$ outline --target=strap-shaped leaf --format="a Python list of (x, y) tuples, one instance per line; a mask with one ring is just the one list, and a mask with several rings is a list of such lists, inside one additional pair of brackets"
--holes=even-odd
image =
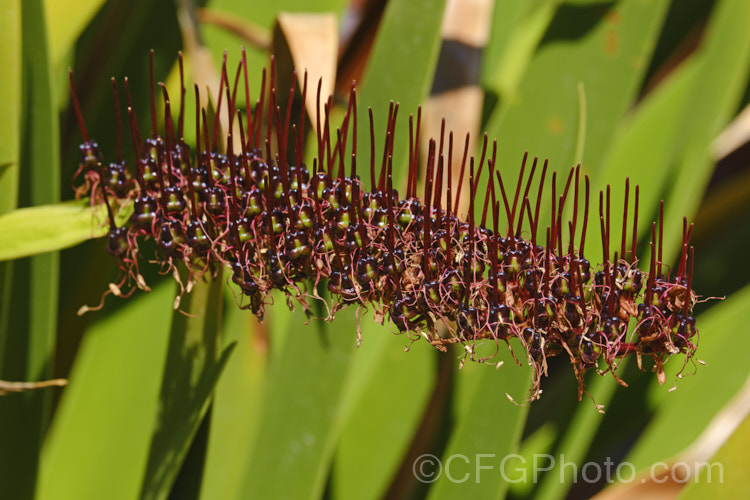
[[(104, 205), (90, 206), (89, 200), (82, 200), (18, 209), (0, 217), (0, 231), (4, 236), (0, 243), (0, 261), (15, 259), (47, 252), (59, 250), (73, 246), (87, 240), (104, 236), (108, 231), (106, 210)], [(124, 209), (115, 220), (120, 224), (132, 213), (132, 206)]]

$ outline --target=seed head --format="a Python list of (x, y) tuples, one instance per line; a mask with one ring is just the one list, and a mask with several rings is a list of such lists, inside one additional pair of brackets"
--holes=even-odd
[[(487, 134), (478, 163), (469, 152), (467, 135), (460, 167), (453, 165), (454, 133), (446, 135), (444, 121), (439, 138), (429, 140), (423, 196), (418, 196), (420, 113), (409, 117), (409, 169), (403, 198), (393, 186), (392, 162), (398, 103), (390, 103), (383, 158), (376, 162), (373, 114), (369, 108), (370, 149), (357, 152), (357, 105), (354, 85), (341, 126), (331, 131), (332, 96), (321, 104), (319, 81), (315, 155), (311, 169), (303, 163), (306, 119), (303, 105), (296, 123), (292, 121), (294, 82), (288, 94), (273, 87), (275, 70), (272, 59), (268, 86), (264, 69), (259, 97), (252, 108), (244, 54), (232, 86), (224, 57), (215, 120), (210, 125), (196, 85), (196, 143), (188, 146), (183, 136), (185, 86), (182, 80), (178, 120), (173, 122), (169, 93), (160, 83), (165, 115), (162, 130), (158, 128), (156, 90), (151, 63), (151, 133), (143, 140), (125, 79), (134, 167), (122, 158), (119, 143), (115, 163), (104, 163), (95, 141), (89, 139), (74, 89), (73, 102), (82, 134), (79, 195), (107, 205), (110, 229), (106, 248), (120, 263), (121, 279), (106, 292), (128, 297), (137, 288), (147, 288), (140, 272), (139, 240), (151, 239), (157, 243), (156, 260), (179, 281), (185, 294), (196, 281), (225, 267), (243, 294), (239, 304), (262, 318), (269, 292), (280, 289), (312, 315), (310, 301), (324, 301), (330, 321), (343, 307), (372, 308), (381, 322), (388, 318), (396, 331), (424, 338), (440, 350), (453, 343), (464, 345), (464, 357), (487, 362), (476, 354), (479, 343), (508, 344), (515, 338), (522, 345), (535, 373), (531, 399), (538, 397), (540, 380), (550, 356), (568, 355), (582, 392), (586, 370), (614, 373), (620, 359), (632, 355), (652, 358), (661, 381), (665, 359), (678, 352), (693, 357), (698, 334), (692, 312), (697, 296), (692, 290), (694, 251), (689, 245), (692, 228), (684, 219), (682, 251), (675, 276), (662, 274), (663, 203), (651, 231), (649, 270), (639, 269), (636, 252), (639, 187), (635, 187), (632, 231), (628, 230), (630, 183), (626, 179), (620, 247), (612, 247), (610, 187), (599, 193), (598, 213), (603, 252), (601, 264), (593, 266), (584, 254), (591, 185), (579, 166), (569, 169), (562, 192), (557, 191), (557, 172), (552, 172), (550, 221), (544, 225), (540, 210), (549, 164), (524, 155), (516, 186), (507, 185), (496, 166), (497, 142), (488, 158)], [(468, 170), (469, 212), (465, 219), (458, 216), (461, 193)], [(484, 204), (474, 206), (483, 172), (490, 178)], [(113, 213), (132, 206), (131, 219), (118, 228)], [(219, 115), (224, 112), (231, 127), (224, 140), (220, 139)], [(242, 74), (246, 109), (235, 106)], [(118, 136), (121, 126), (117, 87), (113, 79)], [(316, 292), (323, 282), (331, 295), (330, 303)], [(572, 219), (565, 219), (566, 204), (572, 203)], [(187, 268), (187, 278), (181, 278), (176, 266)], [(307, 95), (306, 73), (299, 93)], [(366, 172), (369, 182), (361, 180), (357, 167)], [(541, 171), (537, 188), (532, 190), (537, 172)], [(454, 190), (453, 170), (460, 171)], [(288, 95), (283, 112), (279, 100)]]

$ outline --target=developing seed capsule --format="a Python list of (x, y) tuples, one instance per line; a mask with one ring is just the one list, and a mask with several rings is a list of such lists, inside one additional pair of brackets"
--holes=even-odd
[(91, 171), (98, 172), (102, 161), (102, 157), (97, 142), (92, 140), (87, 140), (79, 146), (80, 160), (80, 164), (79, 171), (86, 173)]
[(416, 301), (413, 295), (409, 294), (401, 298), (396, 299), (393, 303), (390, 312), (391, 321), (395, 324), (400, 331), (407, 331), (413, 329), (419, 314), (416, 308)]
[(357, 274), (359, 285), (365, 286), (372, 282), (376, 282), (380, 275), (377, 260), (373, 257), (367, 256), (360, 259), (360, 260), (357, 266)]
[(635, 269), (626, 274), (626, 278), (623, 282), (622, 286), (623, 290), (631, 296), (638, 294), (642, 288), (642, 275), (640, 271)]
[(128, 240), (128, 232), (126, 227), (120, 227), (118, 228), (111, 228), (107, 237), (107, 250), (110, 255), (117, 258), (121, 258), (126, 255), (130, 248), (130, 244)]
[(225, 200), (225, 196), (223, 188), (216, 186), (206, 188), (205, 195), (205, 205), (206, 209), (211, 215), (216, 216), (223, 215), (227, 208)]
[(171, 186), (164, 189), (162, 196), (167, 199), (166, 200), (164, 205), (167, 213), (174, 215), (182, 214), (185, 211), (186, 205), (183, 195), (182, 189), (176, 186)]
[(146, 158), (148, 159), (141, 160), (142, 171), (142, 176), (144, 183), (143, 189), (150, 191), (159, 191), (161, 184), (160, 180), (159, 167), (155, 160), (151, 157)]
[(594, 345), (591, 341), (583, 339), (581, 343), (580, 350), (580, 356), (583, 363), (587, 365), (591, 365), (595, 364), (598, 357), (598, 354)]
[(150, 230), (153, 222), (155, 220), (157, 213), (157, 202), (155, 198), (149, 195), (145, 195), (136, 198), (134, 201), (134, 210), (131, 219), (135, 228), (146, 230)]
[(474, 307), (462, 305), (457, 318), (457, 325), (460, 333), (465, 339), (470, 340), (476, 338), (477, 329), (479, 325), (478, 312)]
[(439, 284), (435, 281), (430, 281), (426, 283), (418, 296), (418, 305), (420, 309), (426, 312), (431, 311), (439, 312), (441, 306)]
[(385, 252), (382, 257), (381, 265), (383, 269), (383, 274), (395, 278), (400, 279), (400, 274), (404, 272), (405, 268), (404, 260), (406, 259), (403, 250), (397, 248), (392, 252)]
[(178, 257), (180, 252), (181, 247), (185, 242), (184, 232), (181, 223), (175, 220), (167, 220), (161, 222), (159, 230), (159, 245), (168, 257)]
[(123, 162), (117, 163), (110, 163), (104, 171), (104, 175), (103, 182), (107, 189), (114, 194), (117, 198), (122, 199), (126, 198), (130, 193), (132, 180), (128, 171), (127, 163)]
[(287, 234), (285, 238), (286, 254), (287, 258), (291, 261), (299, 261), (310, 256), (312, 248), (308, 240), (307, 234), (302, 231), (296, 230)]
[(513, 314), (510, 308), (504, 304), (492, 304), (490, 307), (488, 317), (488, 326), (494, 337), (502, 339), (506, 339), (509, 338), (510, 328), (509, 328), (512, 323)]
[(311, 205), (307, 203), (302, 203), (304, 204), (294, 207), (294, 219), (296, 222), (297, 229), (302, 230), (310, 230), (314, 228), (315, 222), (315, 218), (313, 209)]
[(211, 248), (211, 241), (207, 233), (204, 229), (204, 225), (199, 221), (193, 220), (188, 223), (186, 233), (186, 237), (187, 245), (194, 251), (200, 254), (205, 252)]
[(538, 362), (543, 358), (543, 346), (544, 340), (539, 330), (530, 328), (525, 328), (523, 332), (524, 337), (528, 345), (529, 353), (532, 358), (533, 359)]

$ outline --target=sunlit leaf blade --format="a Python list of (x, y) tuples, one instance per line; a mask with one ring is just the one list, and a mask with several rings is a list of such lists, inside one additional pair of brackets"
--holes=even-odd
[[(716, 5), (706, 33), (706, 38), (698, 53), (699, 65), (684, 118), (678, 154), (678, 168), (673, 176), (666, 207), (665, 220), (678, 221), (685, 215), (692, 219), (710, 179), (714, 164), (711, 149), (711, 143), (736, 113), (750, 74), (750, 32), (743, 20), (750, 17), (750, 3), (740, 0), (724, 0)], [(665, 239), (676, 242), (682, 229), (679, 224), (665, 226)], [(667, 249), (667, 255), (675, 256), (680, 245), (675, 245)]]
[(668, 3), (637, 0), (632, 2), (599, 3), (588, 5), (561, 5), (552, 21), (512, 100), (495, 112), (487, 126), (490, 137), (497, 137), (502, 153), (499, 167), (505, 177), (514, 179), (524, 150), (549, 159), (551, 168), (565, 171), (571, 166), (574, 159), (578, 118), (578, 83), (582, 82), (585, 89), (588, 113), (588, 129), (583, 165), (592, 170), (599, 168), (603, 154), (609, 146), (616, 124), (631, 103), (640, 84), (659, 31)]
[(328, 324), (316, 320), (303, 329), (304, 315), (298, 310), (290, 326), (291, 330), (283, 346), (279, 361), (273, 365), (268, 375), (263, 395), (264, 406), (259, 409), (259, 431), (244, 470), (244, 485), (239, 494), (239, 498), (298, 498), (319, 497), (323, 490), (341, 419), (341, 400), (356, 343), (356, 327), (352, 309), (339, 312), (334, 323)]
[[(326, 421), (318, 422), (319, 417), (308, 411), (299, 412), (293, 406), (287, 409), (294, 419), (285, 426), (285, 437), (276, 436), (276, 431), (261, 433), (248, 469), (249, 476), (245, 493), (275, 493), (311, 495), (321, 491), (333, 450), (332, 446), (339, 432), (345, 381), (340, 381), (343, 371), (330, 371), (345, 361), (340, 352), (336, 363), (328, 359), (326, 369), (319, 368), (312, 370), (321, 381), (296, 381), (302, 386), (292, 386), (281, 391), (276, 384), (292, 384), (290, 380), (284, 381), (286, 374), (277, 374), (275, 382), (273, 369), (266, 394), (269, 407), (266, 411), (274, 417), (264, 416), (261, 424), (264, 429), (270, 420), (278, 423), (280, 413), (292, 401), (309, 399), (309, 393), (317, 394), (319, 384), (329, 387), (327, 391), (317, 395), (322, 412), (329, 414)], [(382, 128), (389, 100), (395, 98), (414, 111), (427, 95), (436, 61), (443, 2), (394, 2), (387, 8), (362, 86), (358, 87), (358, 109), (365, 110), (372, 104)], [(298, 360), (297, 356), (313, 357), (319, 352), (329, 358), (335, 354), (309, 346), (297, 355), (300, 348), (297, 332), (291, 332), (285, 343), (279, 366), (304, 366), (313, 363), (317, 367), (320, 360)], [(306, 469), (299, 464), (314, 463), (301, 477), (298, 473), (295, 484), (276, 484), (268, 478), (268, 467), (294, 462), (297, 471)], [(408, 23), (409, 38), (395, 38), (394, 34), (407, 29), (406, 20), (415, 12), (419, 12), (420, 23)], [(332, 326), (325, 328), (333, 346), (333, 336), (338, 335), (340, 324), (346, 320), (338, 317)], [(387, 334), (382, 328), (370, 329), (364, 328), (366, 338)], [(369, 144), (367, 129), (363, 125), (364, 134), (359, 139), (360, 149)], [(352, 349), (352, 336), (337, 341), (348, 349)], [(404, 160), (407, 151), (406, 144), (395, 145)], [(276, 394), (286, 394), (286, 403), (276, 403)], [(282, 453), (269, 454), (271, 443)], [(309, 421), (297, 421), (301, 412)], [(403, 169), (394, 173), (397, 179), (404, 174)], [(279, 444), (280, 439), (284, 442), (292, 441), (288, 447)], [(360, 121), (365, 125), (364, 114), (360, 111)], [(353, 353), (345, 351), (347, 359)], [(338, 370), (346, 370), (345, 366), (339, 366)], [(375, 367), (383, 362), (377, 359)]]
[[(610, 374), (605, 377), (597, 377), (590, 382), (589, 391), (591, 399), (586, 398), (575, 408), (571, 426), (565, 430), (557, 447), (570, 463), (581, 463), (592, 443), (596, 430), (602, 423), (604, 416), (595, 410), (594, 404), (608, 404), (618, 387), (617, 383)], [(542, 499), (553, 499), (564, 498), (573, 480), (574, 472), (570, 467), (563, 468), (560, 460), (556, 460), (553, 468), (542, 476), (542, 480), (539, 490), (535, 496)]]
[[(104, 236), (108, 231), (106, 208), (102, 205), (90, 206), (89, 200), (79, 200), (19, 209), (0, 217), (0, 232), (7, 236), (0, 243), (0, 260), (9, 260), (62, 249), (72, 246), (87, 240)], [(117, 224), (122, 224), (132, 212), (132, 206), (124, 208), (123, 212), (116, 217)]]
[(244, 463), (237, 458), (247, 455), (258, 427), (257, 423), (263, 403), (262, 390), (267, 368), (268, 334), (266, 325), (260, 324), (250, 311), (240, 310), (228, 292), (225, 302), (226, 316), (222, 322), (222, 346), (236, 344), (232, 355), (229, 359), (216, 386), (212, 403), (208, 447), (200, 494), (206, 500), (217, 498), (234, 498), (244, 482)]
[[(29, 0), (21, 3), (22, 33), (22, 73), (21, 106), (24, 111), (21, 116), (20, 184), (19, 203), (25, 205), (53, 203), (59, 199), (59, 135), (56, 106), (53, 97), (44, 8), (41, 0)], [(35, 381), (52, 379), (57, 329), (58, 283), (58, 255), (53, 253), (32, 258), (14, 265), (7, 334), (0, 341), (7, 349), (0, 349), (4, 355), (0, 362), (0, 377), (5, 379)], [(36, 485), (39, 457), (51, 410), (52, 391), (35, 391), (0, 403), (0, 427), (19, 429), (8, 435), (8, 440), (2, 447), (2, 474), (8, 474), (7, 479), (0, 476), (0, 480), (8, 486), (4, 494), (19, 499), (33, 496)]]
[(335, 498), (381, 498), (385, 495), (424, 419), (429, 417), (424, 414), (435, 384), (436, 351), (424, 341), (415, 342), (406, 353), (404, 347), (410, 343), (405, 335), (395, 336), (385, 328), (379, 328), (367, 321), (363, 342), (356, 352), (345, 399), (351, 402), (338, 444), (332, 471), (332, 492)]
[[(714, 9), (711, 23), (701, 49), (648, 99), (625, 130), (624, 140), (614, 149), (613, 163), (632, 168), (636, 180), (643, 182), (641, 215), (651, 216), (654, 212), (662, 182), (672, 180), (666, 201), (665, 232), (666, 260), (670, 260), (677, 250), (680, 226), (678, 215), (694, 213), (700, 200), (699, 194), (692, 195), (674, 186), (690, 184), (692, 190), (704, 182), (711, 171), (710, 144), (736, 103), (740, 82), (746, 82), (748, 38), (735, 19), (748, 6), (740, 2), (723, 2)], [(636, 446), (631, 457), (638, 467), (645, 467), (650, 461), (668, 457), (686, 446), (706, 424), (708, 418), (721, 406), (717, 400), (703, 418), (693, 419), (695, 401), (701, 399), (693, 397), (682, 406), (674, 404), (683, 396), (665, 393), (661, 388), (659, 400), (672, 409), (676, 407), (691, 413), (689, 430), (676, 415), (670, 425), (660, 418), (652, 422), (652, 428), (660, 421), (662, 432), (647, 432)], [(705, 360), (706, 330), (701, 316), (699, 326), (703, 334), (698, 357)], [(724, 375), (734, 389), (736, 364), (722, 364), (728, 370)], [(718, 397), (725, 403), (731, 394), (711, 391), (711, 397)], [(649, 151), (643, 162), (632, 156), (639, 151)], [(681, 392), (682, 386), (693, 383), (692, 377), (679, 383), (677, 393)], [(675, 175), (676, 170), (669, 168), (677, 160), (683, 173)], [(679, 360), (673, 360), (671, 374), (674, 378)], [(617, 207), (620, 198), (615, 196), (613, 201)], [(626, 152), (627, 141), (633, 153)], [(696, 108), (695, 101), (700, 101), (702, 107)], [(701, 403), (701, 414), (707, 408)]]
[(4, 213), (15, 208), (17, 197), (18, 168), (20, 145), (21, 75), (21, 0), (12, 0), (3, 3), (2, 14), (0, 18), (0, 63), (4, 69), (4, 76), (0, 81), (0, 94), (3, 98), (0, 104), (0, 110), (4, 118), (0, 122), (0, 214)]
[[(378, 327), (368, 321), (363, 325), (364, 345), (356, 355), (345, 400), (347, 419), (333, 471), (333, 492), (343, 498), (369, 496), (376, 497), (385, 494), (395, 471), (417, 429), (433, 378), (426, 371), (432, 368), (431, 356), (425, 346), (414, 346), (413, 352), (402, 353), (403, 337), (393, 338), (388, 328)], [(376, 142), (376, 168), (380, 171), (388, 104), (392, 100), (400, 104), (393, 163), (395, 186), (401, 186), (406, 174), (406, 159), (408, 152), (408, 113), (416, 114), (417, 107), (426, 101), (437, 62), (440, 44), (440, 30), (445, 1), (396, 1), (388, 4), (361, 83), (358, 82), (357, 101), (359, 113), (358, 151), (369, 151), (370, 142), (365, 111), (371, 106), (375, 118)], [(376, 429), (391, 428), (388, 441), (378, 439)], [(414, 380), (418, 376), (418, 382), (404, 385), (397, 380)]]
[[(12, 0), (3, 4), (3, 14), (0, 19), (0, 66), (7, 69), (5, 77), (0, 79), (0, 94), (6, 97), (0, 101), (0, 113), (6, 118), (0, 121), (0, 216), (16, 207), (18, 188), (18, 169), (20, 146), (21, 63), (21, 7), (20, 0)], [(0, 360), (4, 355), (8, 324), (12, 282), (12, 264), (0, 262), (0, 335)]]
[[(86, 332), (44, 448), (38, 495), (40, 499), (69, 499), (94, 498), (130, 499), (138, 497), (147, 463), (149, 447), (157, 418), (160, 384), (167, 353), (170, 312), (173, 299), (173, 285), (164, 284), (154, 288), (152, 294), (134, 297), (120, 310), (95, 324)], [(116, 449), (116, 465), (103, 457), (112, 457)]]
[(64, 0), (44, 0), (44, 6), (48, 15), (47, 24), (50, 43), (50, 61), (56, 66), (73, 46), (81, 32), (83, 31), (104, 2), (104, 0), (88, 0), (71, 2)]
[(747, 486), (748, 475), (747, 464), (747, 451), (750, 446), (750, 417), (746, 417), (744, 421), (724, 444), (709, 462), (709, 468), (702, 469), (693, 481), (689, 483), (681, 496), (682, 500), (698, 500), (708, 498), (715, 498), (719, 496), (726, 498), (746, 498), (748, 493)]
[(386, 8), (376, 40), (361, 83), (358, 87), (358, 106), (362, 123), (358, 136), (359, 147), (366, 151), (369, 147), (369, 131), (365, 120), (367, 108), (372, 107), (374, 116), (376, 135), (376, 165), (380, 165), (385, 137), (385, 126), (388, 114), (388, 105), (391, 100), (400, 104), (395, 136), (393, 165), (394, 187), (399, 187), (398, 180), (405, 178), (408, 152), (408, 114), (417, 114), (417, 107), (423, 104), (430, 90), (440, 48), (440, 30), (445, 0), (390, 1)]
[(214, 388), (234, 345), (222, 349), (219, 331), (221, 321), (223, 282), (220, 272), (216, 280), (198, 282), (190, 294), (183, 295), (179, 310), (174, 311), (166, 360), (163, 372), (157, 423), (152, 440), (146, 471), (140, 496), (149, 499), (162, 499), (167, 497), (197, 430), (208, 408)]
[[(684, 378), (676, 380), (677, 373), (683, 368), (682, 357), (677, 357), (665, 366), (667, 385), (662, 388), (654, 381), (651, 392), (659, 403), (657, 412), (626, 459), (640, 469), (647, 467), (656, 461), (670, 458), (689, 446), (706, 426), (719, 409), (723, 407), (739, 389), (750, 372), (746, 359), (750, 343), (745, 326), (750, 309), (750, 287), (747, 287), (722, 303), (715, 306), (696, 320), (700, 333), (700, 340), (697, 358), (704, 361), (707, 366), (689, 364), (686, 368)], [(666, 390), (676, 382), (676, 390), (671, 393)]]
[(485, 62), (482, 67), (480, 80), (484, 88), (491, 88), (496, 80), (495, 76), (499, 71), (501, 59), (507, 54), (507, 50), (514, 33), (514, 29), (523, 18), (526, 11), (525, 7), (528, 3), (520, 0), (502, 2), (494, 2), (489, 40), (483, 51), (483, 55)]
[[(633, 112), (620, 123), (609, 154), (603, 164), (603, 168), (594, 173), (596, 184), (602, 186), (611, 185), (615, 188), (612, 193), (612, 206), (619, 207), (623, 204), (622, 183), (626, 174), (630, 179), (632, 185), (640, 185), (638, 226), (647, 232), (658, 209), (659, 202), (674, 173), (670, 167), (675, 153), (680, 147), (677, 135), (684, 124), (684, 115), (690, 105), (689, 95), (699, 68), (693, 57), (678, 68), (643, 100)], [(619, 227), (622, 217), (619, 209), (613, 216), (613, 227)], [(596, 242), (599, 229), (595, 228), (595, 232), (590, 232), (592, 242)], [(678, 221), (667, 221), (671, 225)]]
[(485, 63), (482, 73), (483, 83), (503, 99), (512, 99), (534, 53), (556, 12), (562, 0), (547, 0), (533, 5), (529, 2), (497, 2), (493, 16), (493, 30), (490, 42), (485, 52)]
[(447, 447), (442, 456), (442, 472), (430, 490), (429, 497), (434, 499), (451, 498), (468, 494), (484, 498), (504, 498), (509, 483), (500, 473), (502, 459), (518, 451), (518, 445), (528, 411), (528, 405), (518, 406), (509, 400), (506, 394), (521, 404), (528, 397), (531, 384), (532, 370), (525, 362), (525, 354), (519, 354), (519, 345), (514, 343), (517, 355), (522, 359), (524, 366), (517, 366), (508, 348), (501, 343), (498, 357), (492, 361), (504, 363), (497, 370), (493, 364), (478, 364), (468, 361), (456, 375), (461, 381), (458, 386), (464, 394), (458, 395), (454, 403), (454, 412), (456, 419)]

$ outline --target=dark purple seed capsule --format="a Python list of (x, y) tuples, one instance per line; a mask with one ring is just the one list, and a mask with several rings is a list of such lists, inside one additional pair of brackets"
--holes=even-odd
[(404, 252), (400, 249), (396, 249), (391, 253), (385, 252), (382, 258), (383, 274), (391, 277), (394, 279), (401, 280), (401, 275), (405, 270), (404, 259)]
[(92, 140), (88, 140), (79, 146), (81, 168), (83, 172), (93, 171), (98, 172), (102, 159), (97, 142)]
[(291, 261), (298, 261), (307, 258), (311, 254), (312, 250), (308, 240), (307, 234), (302, 231), (296, 230), (287, 234), (285, 238), (286, 256)]
[(198, 221), (193, 220), (188, 223), (186, 231), (186, 238), (188, 246), (198, 253), (203, 253), (211, 248), (211, 241), (202, 224)]
[(104, 171), (104, 183), (109, 190), (119, 199), (127, 198), (131, 188), (132, 181), (125, 162), (118, 163), (111, 163)]
[(262, 213), (264, 209), (262, 196), (260, 192), (257, 188), (253, 188), (251, 191), (246, 194), (245, 199), (246, 208), (245, 211), (245, 215), (248, 219), (252, 219)]
[(114, 257), (119, 258), (125, 256), (130, 248), (130, 245), (128, 239), (128, 232), (126, 227), (110, 228), (107, 239), (107, 252)]
[(360, 233), (358, 224), (353, 224), (346, 229), (345, 233), (345, 237), (346, 247), (347, 251), (352, 252), (357, 249), (363, 247), (363, 242), (361, 238), (361, 233)]
[(594, 344), (590, 341), (584, 339), (581, 344), (580, 351), (581, 360), (586, 364), (594, 364), (598, 357)]
[(447, 294), (446, 300), (447, 299), (457, 303), (463, 296), (464, 292), (464, 285), (462, 276), (456, 269), (451, 269), (442, 277), (442, 284)]
[(377, 261), (374, 257), (369, 256), (361, 258), (357, 264), (357, 281), (363, 286), (369, 286), (370, 282), (376, 282), (380, 276), (380, 272)]
[(457, 318), (457, 324), (459, 333), (467, 340), (475, 338), (478, 331), (478, 311), (474, 307), (462, 305)]
[(159, 231), (159, 245), (168, 257), (174, 257), (178, 255), (181, 247), (185, 242), (184, 234), (182, 226), (180, 222), (175, 220), (168, 220), (161, 223)]
[(192, 168), (191, 173), (193, 180), (193, 190), (197, 198), (196, 202), (197, 201), (205, 201), (206, 190), (208, 189), (207, 178), (208, 180), (208, 175), (205, 169), (199, 168)]
[(159, 167), (153, 158), (150, 157), (141, 163), (143, 171), (143, 179), (145, 186), (142, 188), (155, 191), (160, 188), (160, 180)]
[(134, 200), (134, 211), (131, 218), (136, 228), (150, 230), (157, 213), (157, 201), (151, 196), (146, 195), (139, 197)]
[(205, 203), (206, 209), (210, 214), (216, 216), (224, 214), (226, 210), (225, 195), (223, 190), (220, 186), (215, 186), (206, 190), (206, 199)]
[(543, 338), (540, 334), (540, 330), (529, 328), (525, 328), (523, 331), (524, 338), (528, 345), (529, 353), (534, 360), (538, 362), (543, 358)]
[(163, 197), (165, 197), (164, 204), (165, 210), (170, 214), (179, 214), (183, 213), (186, 207), (186, 204), (184, 199), (182, 190), (176, 186), (171, 186), (164, 189)]

